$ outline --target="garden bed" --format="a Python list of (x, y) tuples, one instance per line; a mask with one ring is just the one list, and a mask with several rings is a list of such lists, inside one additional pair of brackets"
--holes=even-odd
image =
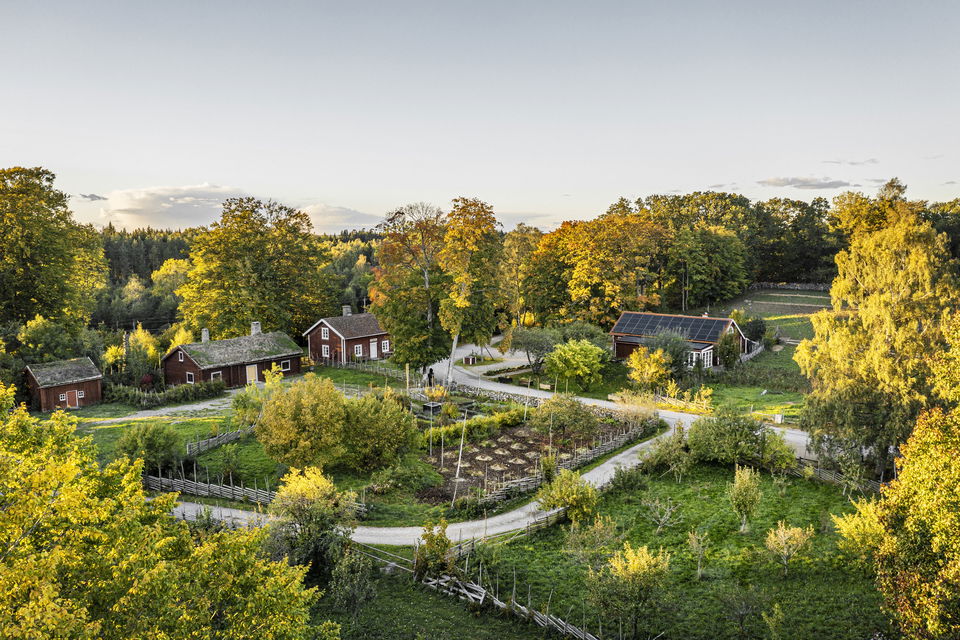
[[(568, 439), (556, 434), (541, 433), (526, 424), (505, 428), (483, 440), (465, 443), (460, 468), (460, 478), (456, 492), (457, 496), (477, 495), (479, 491), (489, 490), (501, 482), (532, 476), (538, 472), (540, 458), (548, 449), (552, 449), (559, 463), (568, 460), (578, 453), (583, 454), (600, 442), (623, 433), (630, 428), (627, 424), (616, 420), (600, 420), (598, 432), (591, 438)], [(444, 479), (443, 485), (417, 496), (421, 499), (444, 501), (453, 498), (459, 451), (459, 436), (452, 441), (444, 440), (441, 453), (441, 442), (427, 443), (427, 453), (422, 459), (433, 466)]]

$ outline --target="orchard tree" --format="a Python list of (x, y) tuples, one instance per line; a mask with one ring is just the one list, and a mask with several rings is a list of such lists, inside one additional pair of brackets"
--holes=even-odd
[(186, 282), (175, 291), (183, 299), (180, 308), (186, 326), (196, 331), (206, 327), (218, 338), (247, 335), (252, 321), (260, 321), (265, 331), (282, 331), (297, 335), (315, 322), (317, 318), (331, 315), (336, 308), (337, 298), (332, 289), (332, 276), (325, 270), (329, 257), (320, 239), (312, 233), (312, 226), (308, 214), (271, 201), (266, 202), (247, 197), (226, 199), (220, 220), (198, 234), (191, 248), (191, 265)]
[(655, 554), (650, 552), (646, 546), (634, 547), (626, 541), (622, 550), (615, 553), (600, 571), (590, 570), (587, 577), (587, 587), (590, 600), (610, 620), (620, 619), (626, 622), (625, 628), (633, 639), (640, 638), (642, 624), (651, 622), (651, 611), (656, 608), (668, 575), (670, 558), (669, 554), (662, 550)]
[(573, 380), (577, 382), (583, 390), (588, 390), (592, 384), (600, 381), (605, 351), (585, 340), (572, 340), (566, 343), (557, 345), (545, 360), (547, 373), (567, 381)]
[(447, 294), (441, 302), (440, 311), (441, 324), (453, 338), (445, 383), (449, 386), (455, 352), (461, 337), (468, 343), (484, 346), (488, 344), (499, 322), (500, 290), (496, 285), (498, 268), (503, 249), (497, 230), (498, 225), (491, 205), (479, 200), (460, 197), (453, 200), (453, 207), (449, 213), (443, 247), (439, 254), (439, 261), (449, 279)]
[(423, 202), (404, 206), (391, 213), (378, 228), (384, 235), (378, 253), (380, 267), (374, 271), (374, 281), (371, 288), (372, 309), (385, 331), (391, 334), (394, 350), (393, 360), (401, 364), (408, 364), (416, 368), (423, 368), (441, 359), (448, 353), (451, 340), (439, 321), (440, 304), (445, 294), (447, 279), (440, 265), (440, 253), (443, 247), (447, 224), (445, 214), (438, 208)]
[(536, 496), (537, 500), (542, 508), (548, 510), (565, 508), (567, 518), (574, 523), (584, 522), (594, 514), (599, 499), (597, 490), (585, 480), (581, 476), (578, 472), (567, 469), (561, 469), (551, 482), (541, 487)]
[(71, 320), (84, 324), (89, 318), (98, 292), (106, 284), (106, 268), (101, 240), (93, 227), (76, 224), (68, 207), (69, 195), (54, 187), (55, 175), (46, 169), (14, 167), (0, 170), (0, 303), (0, 322), (25, 322), (39, 315), (49, 318)]
[(729, 486), (728, 493), (732, 508), (740, 522), (740, 533), (746, 533), (749, 529), (749, 522), (759, 506), (762, 495), (760, 487), (760, 474), (749, 467), (737, 465), (735, 469), (735, 475), (733, 483)]
[(765, 545), (768, 550), (782, 566), (784, 578), (788, 573), (789, 565), (792, 559), (809, 547), (814, 534), (813, 527), (809, 526), (806, 528), (790, 527), (781, 519), (776, 527), (769, 530), (765, 539)]

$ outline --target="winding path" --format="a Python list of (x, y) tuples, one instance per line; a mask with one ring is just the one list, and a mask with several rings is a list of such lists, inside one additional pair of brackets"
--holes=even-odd
[[(455, 542), (521, 529), (545, 514), (537, 501), (532, 501), (511, 511), (485, 519), (450, 523), (446, 534)], [(583, 474), (583, 478), (594, 486), (604, 486), (619, 467), (631, 468), (639, 464), (640, 452), (648, 448), (658, 439), (670, 434), (679, 422), (688, 426), (701, 415), (661, 410), (658, 415), (672, 427), (667, 433), (630, 447)], [(492, 382), (479, 376), (477, 371), (525, 363), (524, 359), (514, 356), (505, 358), (505, 362), (469, 370), (458, 366), (453, 366), (453, 379), (459, 383), (489, 390), (544, 398), (552, 396), (551, 392)], [(423, 529), (417, 526), (399, 527), (380, 527), (358, 526), (351, 535), (355, 541), (367, 544), (380, 544), (411, 546), (419, 539)], [(260, 525), (266, 521), (267, 516), (250, 511), (228, 508), (215, 508), (213, 517), (235, 525)], [(803, 431), (775, 426), (798, 455), (810, 456), (806, 450), (808, 435)], [(182, 501), (173, 511), (174, 516), (193, 520), (206, 506)], [(581, 397), (580, 400), (586, 404), (616, 409), (618, 405), (609, 401)], [(464, 345), (456, 351), (458, 359), (478, 350), (474, 345)], [(445, 361), (435, 366), (435, 371), (446, 371)]]

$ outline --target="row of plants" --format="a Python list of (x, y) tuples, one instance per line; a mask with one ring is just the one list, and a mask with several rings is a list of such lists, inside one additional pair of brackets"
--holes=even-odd
[(226, 387), (222, 381), (213, 381), (187, 385), (180, 385), (167, 388), (161, 391), (145, 391), (133, 386), (114, 384), (106, 384), (104, 390), (104, 401), (108, 403), (120, 403), (143, 409), (150, 409), (172, 404), (196, 401), (218, 397), (224, 394)]

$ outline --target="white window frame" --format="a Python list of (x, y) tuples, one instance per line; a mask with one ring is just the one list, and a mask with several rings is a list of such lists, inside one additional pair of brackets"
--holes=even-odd
[(85, 391), (83, 390), (78, 390), (77, 394), (78, 400), (81, 399), (83, 399), (85, 396)]
[(323, 344), (325, 345), (321, 345), (321, 354), (323, 358), (329, 358), (330, 356), (330, 349), (329, 345)]
[(386, 339), (381, 341), (381, 351), (385, 353), (390, 352), (390, 339)]
[(290, 371), (291, 367), (291, 361), (289, 360), (285, 360), (280, 362), (280, 370), (285, 372), (286, 371)]
[(189, 384), (194, 384), (195, 382), (195, 377), (193, 372), (186, 372), (186, 383)]
[(324, 340), (328, 340), (329, 338), (329, 328), (325, 327), (321, 327), (321, 339)]
[(221, 380), (222, 380), (222, 371), (215, 371), (210, 374), (210, 381)]
[(354, 345), (354, 356), (357, 357), (363, 357), (363, 344), (362, 343)]
[(67, 398), (67, 394), (65, 393), (61, 393), (63, 394), (59, 394), (59, 401), (62, 402), (66, 402)]
[(178, 360), (179, 362), (183, 362), (184, 360), (184, 354), (182, 351), (178, 351)]

